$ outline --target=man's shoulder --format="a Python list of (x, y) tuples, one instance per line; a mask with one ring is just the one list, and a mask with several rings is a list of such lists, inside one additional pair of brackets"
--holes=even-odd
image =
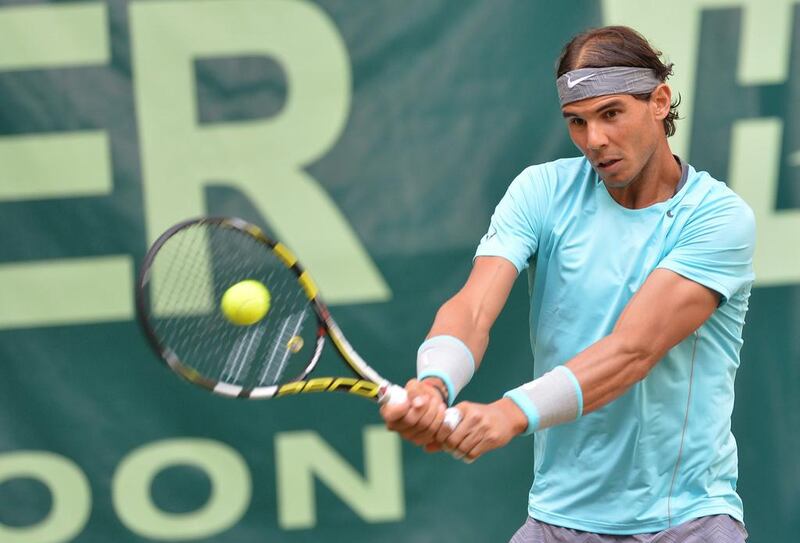
[(555, 191), (561, 192), (570, 190), (570, 187), (574, 186), (576, 181), (584, 179), (594, 173), (589, 162), (584, 156), (580, 157), (564, 158), (542, 163), (534, 164), (527, 167), (521, 172), (517, 179), (518, 183), (528, 186), (539, 184), (545, 184)]
[(696, 204), (698, 211), (706, 213), (717, 213), (722, 212), (743, 214), (749, 216), (753, 215), (751, 208), (745, 201), (725, 183), (713, 177), (709, 172), (696, 170), (690, 165), (689, 178), (690, 183), (686, 183), (691, 189), (686, 199), (688, 203)]
[(693, 175), (691, 189), (681, 204), (688, 204), (688, 215), (681, 233), (690, 238), (698, 236), (719, 241), (728, 240), (741, 246), (752, 246), (755, 242), (756, 223), (755, 214), (747, 203), (729, 187), (705, 171), (695, 172), (689, 171)]
[(537, 173), (546, 173), (550, 175), (554, 175), (560, 178), (568, 178), (576, 176), (581, 176), (592, 170), (589, 161), (583, 156), (576, 157), (562, 158), (529, 166), (523, 171)]

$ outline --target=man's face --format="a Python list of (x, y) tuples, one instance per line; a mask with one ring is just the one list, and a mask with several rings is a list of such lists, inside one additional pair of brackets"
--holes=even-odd
[(637, 179), (655, 151), (659, 142), (665, 137), (662, 120), (664, 116), (655, 98), (656, 91), (649, 101), (637, 99), (630, 95), (610, 95), (586, 99), (563, 106), (562, 112), (567, 121), (571, 139), (591, 163), (596, 172), (609, 188), (624, 188)]

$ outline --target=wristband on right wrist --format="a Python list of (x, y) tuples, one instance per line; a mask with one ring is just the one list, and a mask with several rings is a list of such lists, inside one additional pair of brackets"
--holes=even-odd
[(419, 348), (417, 356), (417, 379), (421, 381), (427, 377), (437, 377), (444, 383), (447, 389), (447, 399), (448, 405), (452, 405), (457, 395), (472, 378), (475, 366), (473, 355), (467, 346), (459, 339), (453, 336), (439, 335), (427, 339)]

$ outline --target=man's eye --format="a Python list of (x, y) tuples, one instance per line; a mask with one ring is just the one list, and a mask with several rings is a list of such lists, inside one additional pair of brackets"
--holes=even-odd
[(608, 110), (610, 111), (606, 111), (605, 114), (606, 118), (612, 118), (616, 117), (617, 113), (617, 111), (615, 110)]
[(585, 120), (576, 117), (572, 117), (569, 121), (572, 125), (578, 126), (582, 126), (585, 124)]

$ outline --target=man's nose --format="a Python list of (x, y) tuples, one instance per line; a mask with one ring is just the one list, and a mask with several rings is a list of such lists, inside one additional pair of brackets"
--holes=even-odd
[(600, 150), (608, 144), (608, 139), (602, 127), (595, 123), (587, 123), (587, 145), (590, 150)]

